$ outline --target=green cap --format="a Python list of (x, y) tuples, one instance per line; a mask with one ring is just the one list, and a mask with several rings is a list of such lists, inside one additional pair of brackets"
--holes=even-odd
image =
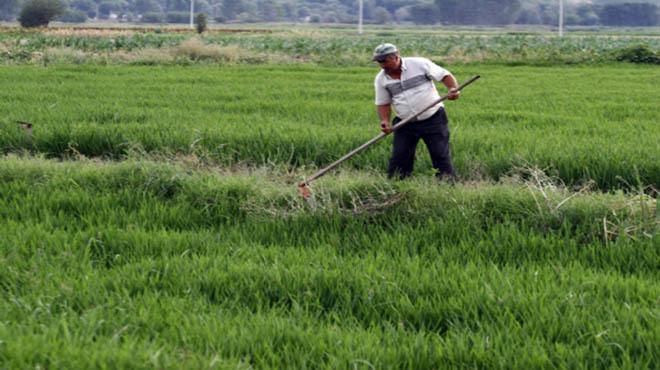
[(372, 59), (374, 61), (381, 59), (382, 59), (388, 55), (391, 54), (398, 52), (398, 50), (395, 45), (394, 45), (390, 43), (385, 43), (377, 46), (374, 50), (374, 51)]

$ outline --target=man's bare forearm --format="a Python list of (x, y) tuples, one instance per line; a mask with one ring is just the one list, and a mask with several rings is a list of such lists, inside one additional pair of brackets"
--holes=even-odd
[(390, 118), (391, 112), (391, 107), (390, 103), (385, 105), (379, 105), (377, 108), (378, 113), (380, 120), (380, 125), (381, 131), (387, 134), (391, 132)]
[(390, 103), (385, 105), (381, 105), (377, 106), (378, 115), (380, 119), (381, 122), (390, 122), (391, 111), (391, 107)]
[(454, 76), (451, 74), (449, 74), (443, 78), (442, 81), (442, 82), (447, 88), (449, 90), (453, 88), (454, 89), (458, 88), (458, 83)]
[(460, 94), (461, 93), (457, 90), (459, 85), (458, 84), (457, 80), (455, 78), (452, 74), (449, 74), (442, 79), (442, 83), (447, 87), (448, 91), (448, 99), (451, 100), (455, 100), (459, 98)]

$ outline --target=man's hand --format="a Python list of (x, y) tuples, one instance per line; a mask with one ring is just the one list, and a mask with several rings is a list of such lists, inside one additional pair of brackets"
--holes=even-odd
[(384, 133), (388, 134), (393, 131), (392, 130), (389, 122), (387, 121), (381, 121), (380, 125), (381, 127), (381, 131)]
[(450, 100), (457, 100), (460, 96), (460, 91), (455, 88), (450, 88), (448, 92), (448, 97), (446, 97)]

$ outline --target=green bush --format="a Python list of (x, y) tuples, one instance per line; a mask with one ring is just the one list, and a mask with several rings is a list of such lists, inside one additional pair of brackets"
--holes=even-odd
[(24, 5), (18, 19), (22, 27), (34, 27), (47, 26), (49, 22), (62, 13), (64, 9), (63, 4), (58, 0), (28, 0)]
[(203, 33), (207, 28), (207, 15), (204, 13), (198, 13), (195, 19), (196, 29), (199, 34)]
[(660, 64), (660, 56), (655, 52), (645, 45), (639, 45), (619, 50), (616, 54), (616, 61), (625, 61), (634, 63), (653, 64)]

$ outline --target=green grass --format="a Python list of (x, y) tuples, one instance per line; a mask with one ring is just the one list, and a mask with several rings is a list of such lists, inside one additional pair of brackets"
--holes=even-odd
[[(373, 174), (346, 173), (325, 177), (311, 205), (295, 196), (295, 174), (270, 169), (218, 172), (213, 167), (199, 170), (184, 164), (137, 161), (106, 163), (95, 161), (60, 163), (38, 159), (6, 157), (0, 163), (0, 256), (4, 267), (0, 274), (0, 362), (7, 367), (103, 368), (280, 367), (436, 368), (441, 367), (592, 367), (654, 368), (658, 362), (658, 225), (653, 226), (654, 201), (644, 217), (640, 200), (620, 194), (583, 194), (553, 208), (571, 193), (514, 181), (507, 185), (431, 186), (423, 180), (390, 183)], [(602, 218), (634, 225), (648, 224), (654, 236), (620, 234), (605, 245)], [(542, 201), (541, 189), (548, 193), (549, 203)]]
[[(211, 56), (203, 60), (166, 56), (185, 36), (165, 33), (125, 37), (47, 36), (41, 33), (0, 33), (0, 225), (0, 368), (362, 368), (650, 368), (660, 367), (660, 268), (660, 222), (655, 189), (660, 188), (657, 67), (608, 62), (614, 49), (631, 44), (629, 36), (551, 39), (541, 35), (496, 36), (489, 33), (403, 32), (397, 35), (373, 30), (362, 40), (346, 30), (269, 31), (241, 36), (213, 32), (204, 41), (228, 47), (186, 46)], [(312, 199), (305, 201), (296, 194), (296, 183), (379, 133), (373, 98), (373, 79), (378, 69), (362, 61), (380, 40), (398, 41), (406, 53), (421, 53), (442, 62), (455, 58), (449, 68), (461, 81), (479, 73), (483, 78), (465, 90), (458, 102), (448, 102), (453, 159), (463, 181), (453, 186), (435, 182), (426, 149), (420, 144), (414, 177), (405, 181), (389, 181), (384, 175), (391, 146), (390, 137), (314, 183)], [(32, 122), (31, 135), (15, 121)], [(657, 51), (657, 39), (642, 37), (652, 48)], [(38, 55), (52, 47), (60, 57)], [(146, 60), (128, 55), (144, 51)]]
[[(280, 164), (285, 166), (314, 168), (326, 165), (378, 133), (372, 87), (376, 68), (323, 68), (307, 66), (139, 67), (59, 67), (37, 68), (24, 66), (0, 68), (0, 146), (5, 153), (28, 150), (54, 157), (80, 154), (120, 159), (132, 153), (192, 153), (224, 165), (244, 164), (249, 165)], [(539, 167), (569, 185), (580, 185), (593, 179), (601, 190), (650, 185), (660, 188), (657, 102), (660, 98), (657, 88), (659, 81), (654, 67), (617, 65), (594, 67), (527, 67), (467, 66), (450, 68), (460, 81), (481, 73), (482, 79), (466, 89), (461, 100), (448, 103), (454, 160), (459, 172), (467, 179), (498, 179), (521, 167)], [(391, 145), (383, 143), (353, 159), (347, 166), (359, 169), (385, 169)], [(420, 174), (431, 170), (428, 156), (420, 144), (417, 168)], [(34, 134), (29, 140), (16, 124), (16, 119), (34, 123)]]

